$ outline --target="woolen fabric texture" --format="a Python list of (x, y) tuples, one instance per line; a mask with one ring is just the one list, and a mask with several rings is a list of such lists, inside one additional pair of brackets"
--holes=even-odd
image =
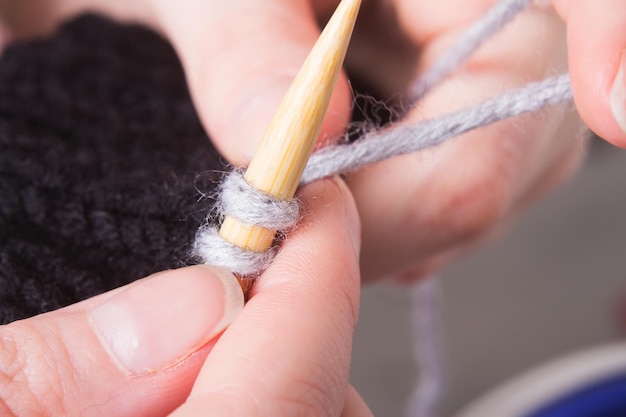
[(9, 45), (0, 60), (0, 322), (4, 323), (62, 307), (162, 270), (187, 265), (194, 234), (210, 209), (211, 202), (200, 194), (212, 192), (222, 175), (209, 169), (224, 170), (225, 166), (204, 132), (191, 102), (180, 63), (168, 43), (152, 32), (137, 26), (119, 25), (95, 16), (84, 16), (64, 26), (52, 37)]

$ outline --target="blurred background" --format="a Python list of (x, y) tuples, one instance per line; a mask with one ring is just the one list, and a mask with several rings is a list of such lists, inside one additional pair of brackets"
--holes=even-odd
[[(451, 265), (440, 274), (438, 285), (441, 308), (440, 328), (446, 375), (446, 393), (441, 406), (441, 416), (449, 416), (500, 383), (530, 368), (575, 351), (626, 338), (626, 153), (595, 138), (590, 148), (588, 160), (576, 177), (526, 212), (504, 237), (466, 258)], [(356, 332), (351, 381), (368, 403), (376, 416), (404, 416), (407, 402), (418, 376), (415, 362), (414, 327), (411, 321), (413, 289), (406, 287), (383, 284), (369, 287), (363, 291), (360, 322)]]

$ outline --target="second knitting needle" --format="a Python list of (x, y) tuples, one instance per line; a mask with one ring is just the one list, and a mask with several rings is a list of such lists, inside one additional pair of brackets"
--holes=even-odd
[[(303, 171), (316, 142), (338, 76), (342, 67), (346, 52), (360, 6), (362, 0), (342, 0), (323, 31), (286, 94), (244, 176), (245, 180), (260, 191), (282, 200), (292, 199), (298, 185)], [(235, 218), (228, 216), (224, 219), (219, 233), (223, 239), (246, 250), (264, 252), (270, 247), (275, 237), (276, 231), (256, 226), (247, 225)]]

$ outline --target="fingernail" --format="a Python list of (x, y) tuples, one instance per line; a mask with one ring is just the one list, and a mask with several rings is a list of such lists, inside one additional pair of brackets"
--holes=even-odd
[(611, 110), (616, 121), (624, 133), (626, 133), (626, 57), (626, 50), (623, 50), (621, 56), (620, 65), (610, 93), (610, 104)]
[(104, 346), (118, 366), (135, 375), (166, 369), (181, 361), (224, 330), (243, 308), (243, 294), (235, 276), (221, 269), (207, 266), (196, 266), (161, 273), (130, 285), (90, 311), (90, 321)]
[(343, 191), (346, 201), (346, 213), (347, 227), (356, 253), (359, 254), (361, 245), (361, 228), (360, 217), (352, 194), (345, 182), (339, 177), (334, 177), (333, 179)]
[(255, 153), (258, 146), (265, 132), (277, 110), (284, 96), (295, 73), (293, 74), (285, 74), (274, 79), (269, 80), (258, 87), (258, 88), (248, 92), (241, 100), (240, 110), (233, 121), (234, 131), (234, 143), (239, 148), (245, 163), (249, 161)]

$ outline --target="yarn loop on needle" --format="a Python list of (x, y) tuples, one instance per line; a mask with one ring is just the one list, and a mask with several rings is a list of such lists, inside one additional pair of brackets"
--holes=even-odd
[[(440, 145), (447, 140), (471, 130), (546, 107), (569, 101), (573, 99), (569, 75), (563, 74), (510, 91), (472, 107), (414, 124), (394, 124), (385, 129), (371, 131), (351, 143), (342, 143), (324, 148), (312, 155), (302, 176), (302, 185), (330, 176), (352, 172), (367, 165), (401, 155)], [(222, 215), (229, 214), (247, 224), (259, 225), (282, 231), (292, 228), (297, 221), (298, 215), (291, 204), (258, 192), (245, 182), (240, 173), (233, 173), (227, 177), (221, 188), (222, 194), (216, 207)], [(455, 69), (484, 41), (509, 21), (528, 4), (531, 0), (503, 0), (497, 4), (481, 19), (469, 28), (450, 51), (442, 56), (409, 93), (418, 97), (426, 93)], [(245, 250), (225, 242), (219, 235), (215, 226), (208, 222), (198, 231), (193, 253), (205, 263), (223, 267), (241, 276), (256, 276), (269, 266), (276, 249), (264, 253)]]
[[(220, 186), (215, 208), (219, 217), (230, 215), (240, 220), (245, 224), (251, 226), (258, 226), (273, 230), (287, 231), (294, 227), (300, 218), (300, 209), (297, 199), (281, 200), (260, 191), (246, 182), (241, 171), (235, 170), (227, 175)], [(208, 222), (197, 233), (193, 251), (196, 256), (213, 265), (225, 267), (233, 273), (242, 276), (253, 276), (267, 268), (275, 255), (276, 249), (272, 248), (265, 252), (250, 251), (228, 242), (220, 236), (216, 226)]]
[(300, 209), (297, 199), (281, 200), (259, 191), (245, 180), (241, 171), (236, 170), (229, 174), (224, 180), (220, 188), (221, 192), (216, 205), (217, 210), (223, 216), (229, 215), (240, 220), (246, 225), (263, 227), (270, 230), (277, 230), (286, 231), (293, 227), (300, 218)]

